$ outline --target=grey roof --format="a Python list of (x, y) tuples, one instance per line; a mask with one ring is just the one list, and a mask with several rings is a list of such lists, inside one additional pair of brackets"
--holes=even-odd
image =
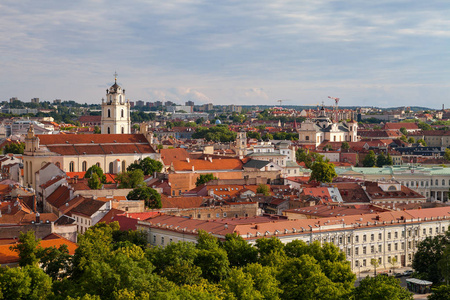
[(253, 168), (260, 169), (264, 167), (270, 163), (269, 161), (255, 160), (253, 159), (247, 162), (247, 163), (243, 165), (243, 168)]
[(248, 155), (248, 156), (252, 157), (253, 156), (286, 156), (286, 155), (275, 152), (254, 152)]

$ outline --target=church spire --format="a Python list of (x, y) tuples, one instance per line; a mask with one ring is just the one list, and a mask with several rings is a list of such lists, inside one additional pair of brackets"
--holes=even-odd
[(115, 80), (115, 84), (117, 84), (117, 75), (118, 75), (116, 71), (115, 71), (114, 75), (113, 73)]

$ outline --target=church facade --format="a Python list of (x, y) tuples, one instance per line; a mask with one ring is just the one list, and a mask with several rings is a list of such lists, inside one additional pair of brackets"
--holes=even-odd
[(25, 146), (23, 158), (24, 168), (24, 184), (36, 188), (36, 173), (42, 167), (51, 162), (66, 172), (83, 172), (94, 165), (101, 167), (104, 172), (113, 174), (125, 171), (129, 165), (144, 158), (149, 157), (156, 160), (160, 160), (160, 154), (155, 151), (151, 144), (152, 133), (136, 134), (130, 134), (129, 102), (124, 103), (124, 91), (115, 83), (109, 90), (108, 96), (112, 97), (102, 103), (102, 134), (67, 134), (45, 135), (36, 135), (32, 124), (25, 137)]
[(356, 121), (342, 122), (334, 123), (325, 114), (324, 106), (323, 108), (322, 106), (320, 114), (316, 119), (303, 121), (297, 129), (299, 136), (299, 142), (303, 144), (316, 147), (325, 141), (338, 142), (355, 142), (359, 140), (357, 134), (358, 126)]

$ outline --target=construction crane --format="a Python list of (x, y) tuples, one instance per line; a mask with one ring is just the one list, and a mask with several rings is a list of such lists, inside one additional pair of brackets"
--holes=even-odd
[(328, 98), (335, 100), (335, 108), (334, 106), (335, 112), (335, 118), (336, 122), (339, 122), (338, 113), (338, 105), (340, 98), (339, 98), (328, 96)]
[(280, 103), (280, 107), (281, 107), (283, 102), (287, 101), (291, 101), (290, 100), (282, 99), (278, 100), (275, 100)]

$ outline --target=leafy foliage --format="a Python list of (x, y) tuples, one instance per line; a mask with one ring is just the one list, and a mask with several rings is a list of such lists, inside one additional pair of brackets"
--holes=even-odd
[(118, 188), (138, 188), (144, 186), (145, 186), (144, 179), (144, 172), (140, 169), (134, 169), (134, 170), (126, 172), (119, 173), (116, 178), (119, 184)]
[(93, 165), (87, 170), (84, 176), (84, 178), (92, 178), (93, 174), (96, 174), (101, 183), (106, 183), (106, 177), (103, 172), (103, 171), (99, 166), (95, 165)]
[(400, 286), (399, 280), (392, 276), (382, 276), (381, 275), (374, 277), (367, 277), (361, 281), (359, 287), (356, 288), (354, 292), (355, 299), (368, 300), (404, 300), (413, 299), (412, 294), (404, 288)]
[(336, 176), (337, 178), (337, 173), (336, 173), (334, 165), (330, 163), (326, 162), (316, 162), (312, 165), (311, 169), (312, 171), (311, 173), (310, 180), (314, 180), (320, 182), (326, 182), (331, 183)]
[(197, 187), (208, 182), (212, 180), (216, 180), (219, 179), (212, 174), (213, 173), (209, 173), (207, 174), (200, 174), (196, 181), (196, 185)]
[(270, 194), (270, 189), (268, 185), (264, 184), (259, 184), (257, 188), (256, 193), (263, 194), (265, 196), (269, 196)]
[(156, 160), (151, 159), (150, 157), (147, 157), (137, 163), (133, 163), (131, 164), (127, 167), (127, 171), (132, 171), (138, 169), (142, 170), (144, 175), (153, 175), (154, 172), (161, 172), (163, 166), (161, 162)]
[(377, 159), (375, 154), (373, 150), (372, 151), (371, 149), (365, 157), (363, 161), (363, 166), (366, 167), (374, 167), (376, 165)]
[(220, 142), (224, 143), (227, 142), (231, 142), (235, 140), (237, 135), (236, 133), (230, 130), (229, 130), (228, 126), (224, 125), (215, 125), (217, 126), (209, 127), (210, 128), (204, 127), (198, 127), (195, 133), (191, 136), (195, 139), (204, 139), (208, 141)]
[(3, 153), (6, 154), (10, 153), (15, 154), (23, 154), (24, 152), (25, 144), (23, 143), (9, 143), (11, 144), (6, 144), (3, 149)]
[(145, 187), (139, 187), (134, 189), (128, 193), (127, 198), (127, 199), (134, 200), (145, 200), (145, 205), (149, 208), (155, 209), (160, 208), (162, 207), (161, 200), (161, 195), (154, 189), (153, 188), (144, 186)]
[(18, 252), (19, 256), (19, 265), (22, 266), (33, 265), (37, 265), (38, 261), (39, 261), (38, 256), (39, 249), (38, 248), (40, 240), (35, 238), (34, 231), (29, 230), (25, 233), (21, 232), (19, 238), (19, 242), (15, 245), (10, 247), (11, 250)]

